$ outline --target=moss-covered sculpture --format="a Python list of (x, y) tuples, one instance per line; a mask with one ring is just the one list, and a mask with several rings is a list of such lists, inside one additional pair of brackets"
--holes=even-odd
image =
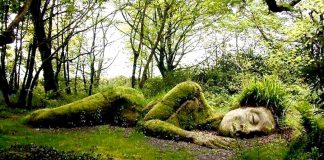
[(196, 82), (188, 81), (179, 84), (172, 89), (162, 98), (150, 103), (145, 107), (143, 95), (134, 89), (121, 87), (112, 88), (108, 91), (96, 94), (75, 102), (57, 108), (37, 110), (26, 117), (26, 123), (38, 127), (49, 127), (91, 125), (106, 123), (127, 126), (137, 124), (147, 134), (159, 137), (180, 139), (193, 142), (197, 144), (209, 147), (222, 147), (226, 148), (233, 145), (233, 139), (202, 132), (192, 131), (194, 130), (205, 129), (217, 131), (221, 134), (227, 136), (236, 136), (239, 132), (247, 135), (251, 133), (260, 132), (264, 134), (268, 134), (275, 129), (274, 117), (274, 113), (265, 107), (250, 107), (240, 108), (223, 115), (214, 111), (207, 103), (204, 97), (201, 87)]

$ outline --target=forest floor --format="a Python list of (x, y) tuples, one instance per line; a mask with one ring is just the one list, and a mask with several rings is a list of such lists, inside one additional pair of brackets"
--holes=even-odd
[[(56, 149), (64, 151), (74, 151), (80, 153), (88, 153), (93, 154), (102, 159), (203, 159), (245, 159), (249, 157), (245, 155), (247, 150), (252, 152), (255, 157), (254, 149), (259, 157), (259, 151), (263, 149), (268, 150), (264, 146), (271, 144), (271, 146), (276, 145), (282, 147), (286, 144), (281, 135), (277, 134), (255, 138), (242, 140), (239, 140), (239, 146), (235, 149), (213, 149), (186, 142), (160, 139), (146, 136), (142, 133), (134, 128), (124, 128), (106, 125), (90, 127), (51, 129), (30, 128), (21, 124), (21, 119), (26, 114), (14, 115), (4, 118), (0, 118), (0, 149), (8, 147), (15, 144), (31, 144), (54, 147)], [(273, 158), (275, 153), (271, 153)], [(260, 148), (255, 149), (256, 145)]]

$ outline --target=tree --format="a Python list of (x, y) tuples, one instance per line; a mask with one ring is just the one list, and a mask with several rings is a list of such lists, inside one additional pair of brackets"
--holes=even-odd
[[(149, 67), (154, 59), (157, 63), (158, 67), (163, 77), (169, 72), (173, 71), (178, 65), (184, 55), (188, 53), (192, 46), (191, 37), (200, 16), (199, 10), (201, 10), (203, 1), (198, 0), (193, 2), (179, 1), (168, 1), (158, 1), (154, 2), (148, 1), (136, 1), (132, 3), (128, 1), (124, 2), (127, 6), (122, 12), (125, 21), (130, 28), (130, 31), (126, 33), (130, 39), (130, 45), (132, 50), (133, 56), (132, 85), (134, 88), (136, 79), (135, 77), (136, 73), (136, 69), (138, 66), (138, 61), (141, 56), (145, 59), (141, 61), (144, 67), (140, 71), (139, 86), (142, 87), (148, 77)], [(185, 44), (189, 43), (189, 45)]]
[(129, 26), (131, 28), (129, 33), (128, 34), (131, 47), (133, 55), (132, 76), (131, 77), (131, 87), (135, 88), (136, 82), (136, 69), (138, 64), (138, 60), (142, 52), (144, 43), (144, 27), (147, 9), (149, 6), (151, 2), (148, 0), (143, 1), (138, 1), (137, 5), (136, 3), (133, 4), (128, 1), (127, 4), (126, 2), (127, 6), (124, 10), (121, 10), (122, 15), (125, 21)]
[(195, 35), (200, 34), (199, 30), (203, 29), (203, 27), (197, 25), (202, 23), (202, 19), (203, 11), (203, 1), (197, 1), (188, 2), (184, 1), (179, 1), (173, 5), (167, 14), (167, 22), (166, 27), (162, 35), (163, 35), (157, 49), (157, 53), (154, 56), (157, 63), (157, 66), (163, 78), (164, 77), (178, 67), (183, 57), (188, 53), (195, 49), (195, 48), (200, 42), (200, 37)]

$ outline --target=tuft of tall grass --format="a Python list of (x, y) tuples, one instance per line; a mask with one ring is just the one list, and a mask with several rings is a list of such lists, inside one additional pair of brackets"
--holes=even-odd
[(239, 96), (239, 102), (240, 106), (250, 106), (254, 107), (263, 106), (269, 108), (275, 115), (275, 116), (277, 123), (279, 122), (279, 118), (282, 118), (285, 108), (285, 97), (288, 93), (289, 92), (285, 91), (284, 86), (276, 77), (272, 76), (267, 76), (260, 80), (256, 79), (249, 80), (249, 81), (243, 84), (243, 90)]

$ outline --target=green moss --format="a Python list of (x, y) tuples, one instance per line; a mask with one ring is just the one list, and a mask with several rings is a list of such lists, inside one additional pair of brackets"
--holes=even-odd
[(49, 109), (44, 109), (38, 110), (33, 112), (25, 118), (25, 122), (33, 126), (42, 127), (53, 127), (62, 126), (66, 127), (88, 125), (92, 125), (106, 123), (114, 123), (124, 125), (134, 125), (145, 102), (144, 97), (141, 93), (133, 89), (124, 87), (118, 87), (114, 88), (110, 88), (107, 92), (99, 93), (60, 107)]
[(191, 130), (198, 126), (197, 122), (199, 119), (200, 118), (207, 118), (207, 116), (203, 117), (200, 117), (200, 113), (201, 115), (203, 111), (199, 113), (199, 108), (202, 107), (197, 99), (195, 100), (191, 100), (184, 103), (174, 114), (169, 117), (166, 121), (179, 127), (187, 130)]

